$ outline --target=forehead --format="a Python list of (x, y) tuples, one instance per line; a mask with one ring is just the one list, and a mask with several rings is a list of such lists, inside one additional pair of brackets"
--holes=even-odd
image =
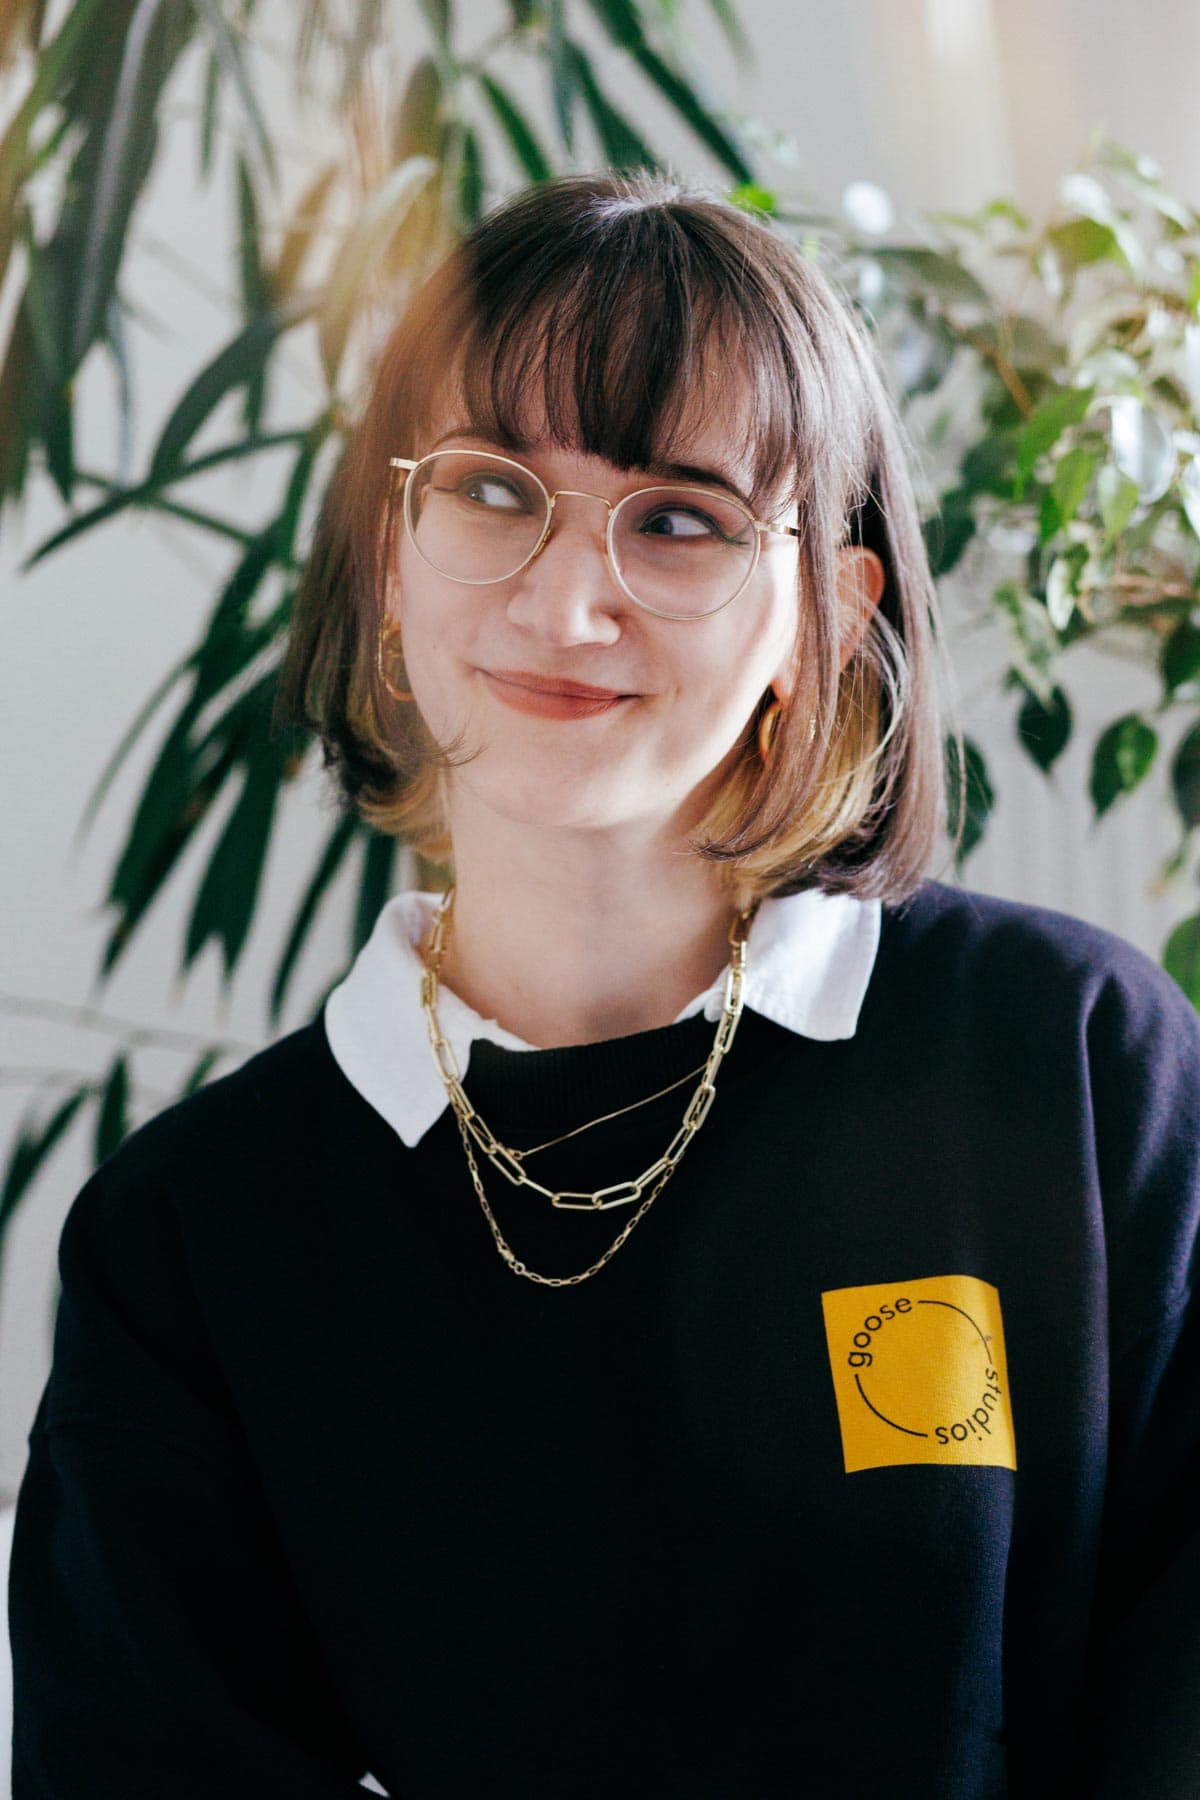
[(440, 383), (431, 385), (414, 452), (420, 455), (451, 434), (473, 436), (517, 455), (551, 454), (557, 450), (629, 472), (686, 479), (721, 478), (753, 508), (781, 499), (788, 483), (765, 466), (760, 446), (754, 381), (745, 366), (720, 367), (705, 359), (673, 404), (646, 418), (640, 433), (621, 433), (618, 422), (628, 411), (617, 396), (610, 428), (597, 430), (596, 416), (580, 417), (582, 409), (554, 403), (541, 365), (528, 369), (520, 394), (510, 394), (504, 408), (483, 404), (457, 368)]

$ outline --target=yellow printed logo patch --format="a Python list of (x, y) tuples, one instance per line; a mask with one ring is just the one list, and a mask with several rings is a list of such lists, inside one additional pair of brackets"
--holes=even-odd
[(846, 1473), (874, 1467), (919, 1463), (996, 1465), (1016, 1470), (1015, 1444), (999, 1293), (993, 1285), (969, 1275), (949, 1275), (829, 1290), (821, 1294)]

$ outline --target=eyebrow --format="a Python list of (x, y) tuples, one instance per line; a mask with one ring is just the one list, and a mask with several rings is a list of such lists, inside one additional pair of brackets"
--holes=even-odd
[[(742, 503), (753, 516), (755, 508), (752, 499), (721, 469), (662, 459), (657, 459), (639, 471), (656, 479), (677, 480), (722, 488)], [(485, 444), (503, 444), (504, 449), (517, 456), (537, 454), (537, 446), (528, 440), (507, 437), (493, 437), (468, 424), (457, 426), (443, 434), (431, 448), (436, 450), (452, 438), (474, 438)]]

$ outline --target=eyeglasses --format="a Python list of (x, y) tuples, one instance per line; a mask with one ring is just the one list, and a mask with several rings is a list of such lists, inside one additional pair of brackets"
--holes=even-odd
[(737, 499), (707, 485), (681, 483), (653, 485), (633, 491), (616, 503), (579, 489), (550, 492), (531, 470), (507, 456), (470, 450), (438, 450), (416, 461), (392, 456), (390, 466), (407, 472), (403, 513), (408, 536), (421, 558), (438, 573), (470, 585), (486, 585), (510, 578), (529, 564), (549, 540), (557, 499), (566, 496), (596, 499), (607, 507), (606, 554), (615, 580), (631, 601), (657, 616), (680, 619), (704, 617), (732, 603), (747, 586), (757, 567), (764, 533), (802, 537), (798, 527), (759, 520)]

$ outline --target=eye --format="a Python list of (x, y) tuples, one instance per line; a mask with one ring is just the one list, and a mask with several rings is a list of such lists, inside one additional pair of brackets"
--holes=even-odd
[(457, 495), (478, 505), (485, 510), (526, 512), (530, 507), (530, 498), (520, 484), (492, 471), (477, 471), (461, 479), (454, 488)]
[(740, 516), (734, 516), (731, 509), (723, 508), (724, 517), (720, 518), (702, 505), (673, 500), (653, 507), (643, 516), (638, 526), (639, 535), (660, 539), (697, 543), (745, 544), (747, 540)]

